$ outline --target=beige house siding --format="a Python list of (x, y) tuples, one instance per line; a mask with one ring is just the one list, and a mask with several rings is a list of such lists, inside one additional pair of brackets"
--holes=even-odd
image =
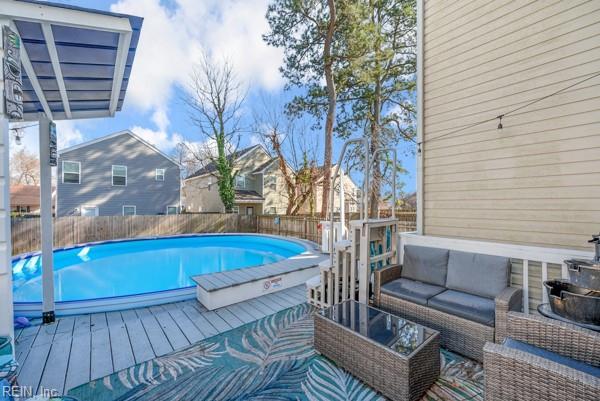
[(600, 1), (512, 1), (466, 0), (454, 1), (424, 0), (423, 17), (423, 232), (427, 235), (469, 238), (512, 243), (590, 250), (586, 243), (592, 233), (600, 231), (600, 77), (596, 77), (503, 118), (503, 129), (497, 129), (498, 121), (494, 120), (471, 128), (464, 127), (498, 116), (575, 83), (600, 71)]
[(265, 200), (263, 206), (264, 213), (281, 214), (285, 214), (288, 206), (288, 197), (286, 191), (286, 185), (284, 177), (279, 167), (278, 163), (272, 163), (265, 171), (263, 181), (263, 196)]
[[(182, 191), (182, 202), (186, 211), (195, 213), (200, 212), (224, 212), (224, 207), (219, 195), (217, 181), (216, 177), (211, 174), (185, 179)], [(267, 199), (270, 204), (278, 205), (278, 213), (283, 203), (283, 213), (287, 204), (280, 200), (275, 199), (277, 195), (270, 191), (265, 192), (263, 182), (263, 174), (259, 173), (254, 173), (256, 169), (265, 163), (271, 158), (262, 147), (257, 147), (240, 157), (235, 163), (234, 172), (239, 176), (243, 175), (245, 178), (245, 187), (239, 189), (251, 190), (256, 192), (265, 198), (264, 206), (264, 210), (267, 211)], [(239, 208), (239, 214), (248, 214), (247, 208), (252, 208), (254, 214), (263, 214), (263, 204), (259, 203), (241, 202), (236, 204)], [(278, 183), (277, 188), (284, 188), (283, 185)]]
[(203, 176), (187, 180), (185, 180), (182, 190), (182, 203), (186, 211), (191, 213), (208, 212), (223, 212), (224, 207), (219, 195), (217, 181), (215, 177), (210, 175)]
[[(358, 187), (348, 175), (344, 174), (343, 178), (345, 211), (347, 213), (355, 213), (359, 212), (359, 200), (357, 196)], [(321, 211), (323, 190), (322, 180), (317, 183), (315, 193), (315, 200), (314, 205), (315, 209), (314, 213), (318, 215)], [(338, 212), (340, 207), (339, 192), (339, 177), (336, 181), (336, 190), (334, 193), (334, 211)], [(304, 208), (305, 213), (309, 213), (309, 205), (307, 201)]]

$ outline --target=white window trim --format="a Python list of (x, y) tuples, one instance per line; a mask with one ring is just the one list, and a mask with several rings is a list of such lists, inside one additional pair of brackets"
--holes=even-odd
[[(164, 168), (156, 168), (155, 171), (155, 181), (165, 181), (165, 177), (166, 169)], [(158, 171), (161, 170), (162, 172), (162, 179), (158, 179), (159, 176)]]
[(134, 214), (132, 215), (137, 215), (137, 210), (136, 205), (123, 205), (122, 208), (122, 215), (125, 216), (126, 216), (125, 212), (125, 208), (128, 207), (132, 207), (134, 210)]
[(175, 208), (176, 210), (175, 214), (174, 215), (180, 214), (178, 212), (178, 206), (176, 205), (168, 205), (166, 208), (166, 215), (172, 215), (174, 214), (169, 214), (169, 208)]
[(236, 205), (237, 206), (233, 206), (232, 209), (232, 213), (239, 214), (240, 212), (240, 207)]
[[(246, 181), (246, 176), (242, 174), (238, 175), (236, 175), (235, 180), (235, 187), (241, 189), (246, 189), (247, 182)], [(238, 179), (243, 179), (243, 186), (238, 186)]]
[[(98, 206), (94, 205), (81, 205), (80, 208), (80, 216), (83, 216), (83, 209), (86, 208), (91, 208), (95, 209), (95, 213), (93, 217), (95, 217), (99, 216), (99, 210)], [(91, 217), (93, 216), (88, 216)]]
[[(76, 184), (74, 185), (81, 184), (81, 162), (76, 161), (64, 160), (62, 162), (61, 168), (62, 166), (62, 183), (65, 184)], [(78, 182), (77, 184), (76, 183), (72, 183), (66, 182), (64, 180), (64, 173), (65, 175), (64, 166), (65, 162), (70, 163), (77, 163), (79, 167)]]
[[(124, 186), (126, 187), (128, 183), (128, 170), (127, 166), (123, 165), (112, 165), (111, 168), (111, 185), (114, 186), (120, 187)], [(114, 171), (114, 167), (124, 167), (125, 169), (125, 185), (115, 185), (114, 182), (114, 176), (115, 178)]]

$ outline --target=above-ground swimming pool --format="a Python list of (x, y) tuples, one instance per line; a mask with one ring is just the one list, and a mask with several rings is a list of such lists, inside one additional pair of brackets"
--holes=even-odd
[[(234, 234), (230, 235), (198, 235), (115, 241), (83, 245), (54, 251), (54, 282), (56, 302), (84, 301), (158, 293), (173, 290), (193, 289), (194, 283), (190, 277), (205, 274), (270, 264), (303, 253), (307, 248), (300, 242), (271, 236)], [(41, 258), (40, 254), (27, 254), (13, 259), (13, 293), (16, 312), (20, 303), (40, 303), (42, 299)]]

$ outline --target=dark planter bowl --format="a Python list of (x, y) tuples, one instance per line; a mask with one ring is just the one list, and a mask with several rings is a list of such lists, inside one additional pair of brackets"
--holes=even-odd
[(543, 282), (547, 292), (550, 306), (553, 312), (567, 319), (580, 323), (596, 325), (600, 325), (600, 291), (590, 289), (578, 286), (563, 280), (551, 280)]
[(593, 290), (600, 291), (600, 264), (593, 261), (574, 259), (564, 261), (568, 267), (569, 279), (572, 283), (581, 287), (588, 288)]

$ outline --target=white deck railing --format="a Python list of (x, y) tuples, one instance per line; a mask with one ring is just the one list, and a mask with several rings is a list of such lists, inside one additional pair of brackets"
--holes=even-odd
[[(548, 265), (560, 265), (562, 278), (568, 278), (568, 269), (563, 260), (575, 258), (582, 259), (592, 259), (594, 255), (590, 252), (575, 250), (529, 246), (460, 239), (430, 236), (404, 232), (399, 234), (400, 261), (403, 261), (403, 246), (407, 244), (449, 249), (467, 252), (471, 252), (505, 257), (522, 260), (523, 278), (523, 305), (529, 305), (529, 266), (531, 261), (541, 263), (541, 272), (542, 282), (548, 279)], [(548, 302), (546, 291), (542, 285), (542, 303)], [(524, 312), (529, 314), (529, 308), (525, 307)]]

